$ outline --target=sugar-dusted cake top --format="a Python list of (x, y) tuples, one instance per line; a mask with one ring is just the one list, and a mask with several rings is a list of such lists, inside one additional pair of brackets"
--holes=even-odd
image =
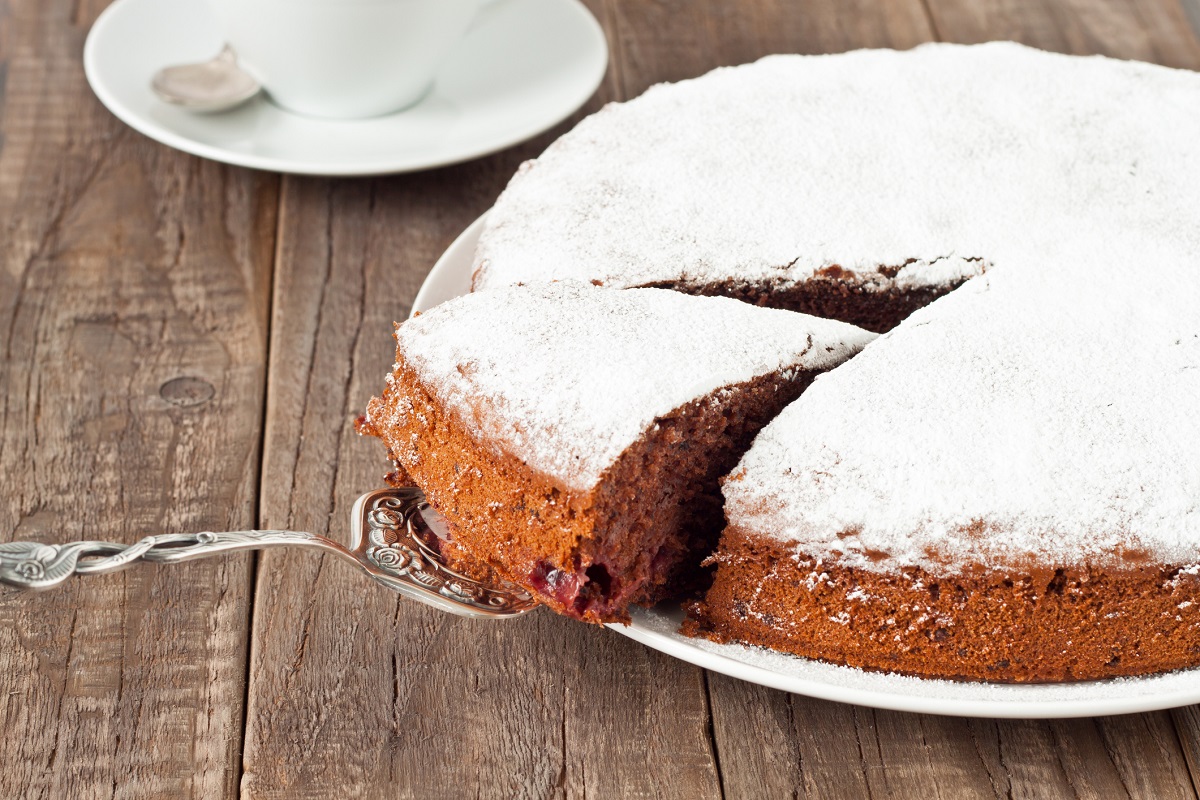
[(851, 565), (881, 570), (916, 564), (937, 573), (976, 563), (990, 567), (1171, 564), (1200, 564), (1200, 252), (1149, 241), (1131, 250), (1107, 250), (1101, 244), (1029, 257), (1018, 265), (998, 267), (918, 312), (851, 361), (826, 375), (764, 429), (724, 486), (729, 523), (745, 531), (778, 538), (811, 555), (844, 557)]
[(937, 572), (969, 565), (1200, 563), (1200, 75), (1140, 63), (1055, 55), (1004, 42), (978, 46), (927, 45), (908, 52), (863, 51), (831, 56), (779, 56), (664, 87), (591, 116), (520, 171), (492, 211), (477, 253), (478, 288), (575, 276), (621, 286), (660, 282), (719, 283), (732, 279), (786, 286), (832, 264), (867, 276), (883, 264), (888, 286), (939, 285), (978, 275), (921, 311), (820, 380), (762, 432), (725, 488), (731, 525), (877, 570), (915, 564)]
[(658, 289), (616, 290), (575, 283), (560, 283), (537, 287), (507, 289), (458, 297), (397, 326), (398, 351), (438, 399), (478, 431), (481, 441), (495, 441), (534, 468), (572, 488), (587, 489), (660, 416), (723, 387), (786, 369), (824, 370), (850, 357), (876, 336), (851, 325), (786, 311), (757, 308), (725, 298), (696, 297)]
[(730, 279), (777, 284), (807, 279), (818, 269), (838, 264), (885, 288), (956, 284), (1013, 251), (1040, 252), (1049, 241), (1152, 231), (1158, 236), (1198, 241), (1196, 187), (1200, 178), (1200, 77), (1189, 72), (1098, 57), (1066, 57), (1006, 42), (972, 46), (933, 44), (906, 51), (864, 51), (822, 56), (772, 56), (750, 65), (719, 69), (694, 80), (654, 87), (630, 102), (605, 106), (520, 169), (491, 212), (476, 254), (476, 289), (570, 277), (624, 287), (666, 282), (709, 283)]

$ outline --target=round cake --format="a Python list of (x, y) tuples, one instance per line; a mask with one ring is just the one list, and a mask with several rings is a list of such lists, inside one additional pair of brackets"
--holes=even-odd
[(862, 667), (938, 677), (1015, 681), (1059, 681), (1142, 674), (1200, 663), (1200, 75), (1100, 57), (1068, 57), (1001, 43), (978, 46), (927, 45), (908, 52), (863, 51), (831, 56), (777, 56), (650, 91), (634, 101), (606, 107), (521, 168), (490, 214), (477, 253), (475, 289), (572, 279), (609, 287), (666, 287), (834, 317), (888, 333), (818, 380), (763, 431), (724, 485), (727, 519), (712, 590), (691, 609), (690, 632)]

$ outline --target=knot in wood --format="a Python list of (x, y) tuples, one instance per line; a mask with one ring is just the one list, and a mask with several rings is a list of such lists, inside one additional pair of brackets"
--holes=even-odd
[(169, 403), (178, 407), (192, 407), (206, 403), (214, 397), (215, 389), (211, 383), (199, 378), (188, 376), (183, 376), (165, 382), (159, 389), (160, 396)]

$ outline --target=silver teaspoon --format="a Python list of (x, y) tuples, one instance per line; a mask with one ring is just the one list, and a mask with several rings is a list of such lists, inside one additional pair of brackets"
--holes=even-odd
[(262, 90), (259, 82), (238, 66), (236, 56), (230, 45), (225, 45), (217, 57), (205, 62), (170, 66), (160, 69), (152, 78), (151, 87), (161, 100), (192, 110), (211, 113), (227, 110), (246, 102)]
[(0, 543), (0, 584), (38, 591), (58, 585), (74, 575), (97, 574), (116, 571), (137, 563), (175, 563), (236, 551), (293, 546), (313, 548), (342, 557), (379, 582), (405, 596), (460, 616), (499, 618), (519, 616), (538, 607), (532, 596), (514, 584), (478, 582), (447, 567), (435, 544), (447, 534), (443, 519), (429, 507), (418, 488), (390, 488), (372, 491), (358, 498), (352, 511), (350, 548), (324, 537), (301, 531), (265, 530), (152, 535), (130, 545), (96, 541), (49, 544), (34, 542)]

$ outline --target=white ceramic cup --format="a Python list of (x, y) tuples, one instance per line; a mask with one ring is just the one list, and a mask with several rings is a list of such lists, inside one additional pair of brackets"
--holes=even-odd
[(239, 64), (259, 80), (276, 104), (308, 116), (345, 119), (374, 117), (403, 109), (419, 101), (432, 85), (437, 70), (453, 46), (465, 34), (478, 12), (495, 0), (208, 0), (228, 42), (237, 54)]

